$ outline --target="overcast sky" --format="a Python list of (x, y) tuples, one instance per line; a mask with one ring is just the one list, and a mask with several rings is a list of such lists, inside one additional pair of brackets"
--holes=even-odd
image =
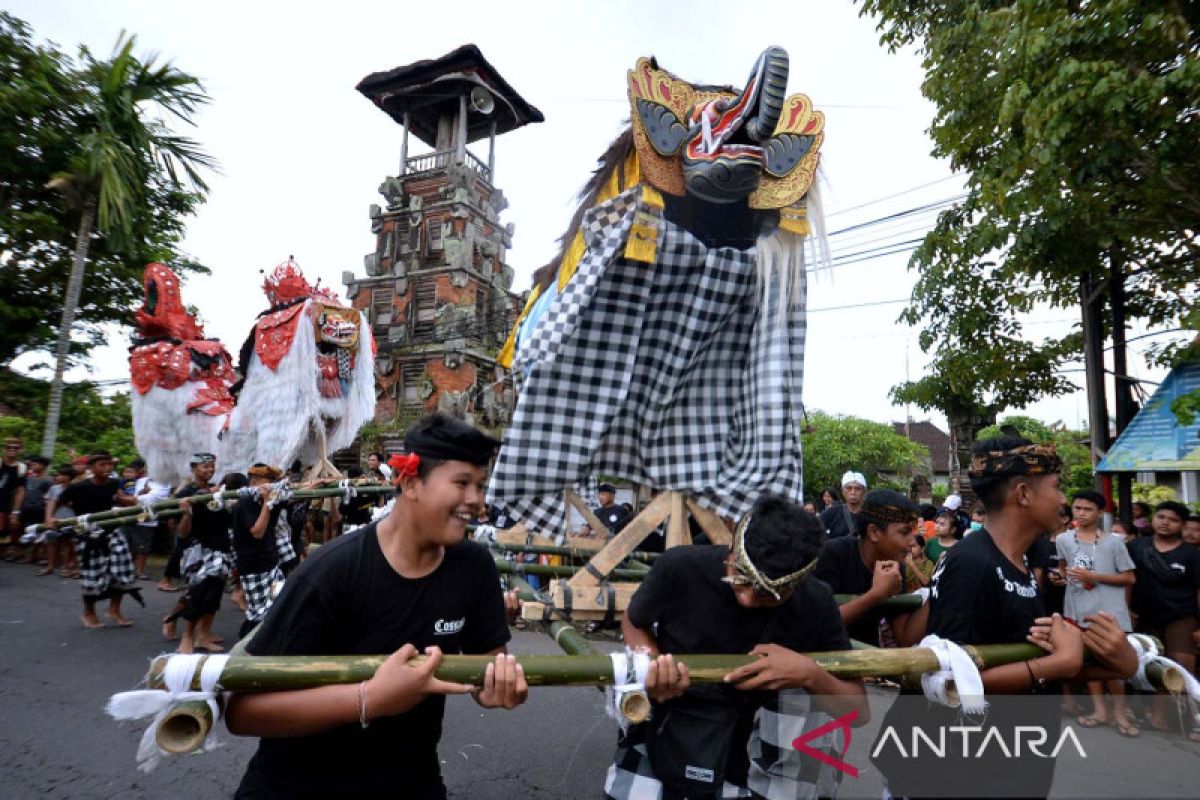
[[(189, 224), (184, 248), (213, 271), (187, 282), (183, 300), (200, 308), (208, 330), (235, 352), (264, 303), (260, 274), (293, 253), (309, 278), (340, 289), (344, 269), (363, 275), (362, 256), (375, 249), (367, 212), (384, 177), (397, 173), (402, 129), (353, 89), (369, 73), (439, 56), (470, 41), (547, 121), (499, 137), (495, 181), (511, 202), (502, 219), (517, 228), (508, 259), (516, 274), (515, 291), (527, 289), (532, 271), (550, 258), (574, 208), (575, 194), (628, 115), (624, 75), (640, 55), (655, 55), (662, 66), (691, 81), (741, 84), (764, 47), (781, 44), (791, 55), (790, 92), (806, 92), (827, 118), (822, 155), (831, 232), (955, 196), (964, 186), (945, 162), (932, 158), (927, 130), (934, 109), (920, 94), (920, 60), (914, 52), (891, 54), (879, 46), (873, 21), (861, 18), (848, 0), (767, 3), (691, 2), (342, 2), (311, 7), (295, 2), (8, 0), (6, 9), (32, 25), (36, 36), (72, 51), (81, 43), (104, 57), (124, 30), (137, 34), (140, 53), (154, 50), (203, 80), (213, 100), (190, 133), (222, 164), (208, 200)], [(831, 237), (835, 256), (849, 262), (812, 281), (804, 401), (809, 408), (885, 421), (903, 421), (906, 409), (892, 406), (888, 391), (908, 375), (919, 377), (928, 360), (916, 344), (917, 331), (895, 322), (914, 283), (905, 252), (880, 255), (924, 234), (935, 219), (933, 210)], [(125, 378), (129, 329), (120, 329), (91, 361), (91, 379)], [(1025, 413), (1074, 425), (1086, 417), (1086, 398), (1079, 394), (1038, 404)], [(1078, 312), (1060, 309), (1033, 316), (1028, 332), (1037, 337), (1067, 330)], [(1162, 379), (1133, 353), (1134, 375)], [(485, 160), (486, 141), (471, 146)]]

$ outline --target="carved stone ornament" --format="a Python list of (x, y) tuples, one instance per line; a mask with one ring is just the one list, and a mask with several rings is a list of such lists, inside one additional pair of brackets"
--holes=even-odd
[(403, 184), (397, 177), (388, 177), (381, 184), (378, 189), (379, 193), (383, 196), (389, 209), (394, 209), (402, 207), (404, 200)]
[(364, 269), (367, 275), (374, 278), (377, 275), (378, 263), (377, 253), (371, 253), (364, 256)]
[(469, 282), (469, 275), (465, 270), (457, 269), (450, 272), (450, 278), (451, 284), (458, 288), (462, 288), (467, 286)]
[(458, 369), (462, 364), (462, 355), (458, 353), (446, 353), (443, 358), (443, 362), (446, 367), (450, 369)]
[(408, 278), (398, 278), (394, 283), (394, 290), (397, 295), (406, 295), (408, 291)]

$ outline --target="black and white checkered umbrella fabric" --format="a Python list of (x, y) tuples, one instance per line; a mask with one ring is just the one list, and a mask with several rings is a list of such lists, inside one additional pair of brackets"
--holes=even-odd
[[(586, 485), (593, 474), (615, 475), (659, 489), (684, 490), (720, 514), (737, 518), (766, 490), (799, 499), (802, 489), (799, 431), (805, 326), (803, 269), (792, 292), (763, 291), (754, 249), (709, 248), (683, 228), (660, 218), (656, 263), (627, 260), (623, 254), (633, 219), (655, 213), (643, 205), (637, 187), (589, 210), (582, 223), (587, 249), (572, 279), (516, 357), (515, 372), (524, 375), (517, 406), (489, 486), (488, 502), (505, 507), (532, 530), (554, 534), (564, 527), (563, 490)], [(767, 286), (781, 283), (767, 275)]]

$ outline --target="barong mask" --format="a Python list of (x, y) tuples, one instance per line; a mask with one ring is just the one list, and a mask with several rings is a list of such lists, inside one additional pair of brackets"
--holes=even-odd
[(735, 586), (742, 585), (750, 586), (761, 593), (769, 595), (779, 602), (786, 599), (814, 570), (819, 558), (819, 554), (798, 571), (774, 579), (769, 577), (754, 564), (745, 548), (745, 537), (754, 517), (748, 513), (739, 523), (734, 531), (732, 551), (735, 575), (722, 578), (722, 580)]
[(658, 67), (655, 59), (640, 58), (627, 77), (635, 146), (645, 180), (664, 193), (677, 196), (687, 194), (710, 203), (726, 204), (748, 199), (751, 209), (779, 209), (799, 203), (813, 182), (823, 139), (824, 117), (803, 93), (784, 97), (789, 70), (788, 52), (779, 47), (770, 47), (759, 56), (741, 93), (730, 87), (693, 85)]

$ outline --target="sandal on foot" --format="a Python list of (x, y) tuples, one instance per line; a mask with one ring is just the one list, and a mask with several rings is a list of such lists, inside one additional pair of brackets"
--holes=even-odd
[(44, 576), (53, 574), (53, 570), (49, 568), (42, 568), (35, 573), (36, 576)]
[(1076, 721), (1078, 725), (1084, 728), (1093, 728), (1109, 724), (1107, 720), (1098, 719), (1095, 715), (1087, 715), (1078, 717), (1077, 717)]
[(1138, 725), (1127, 722), (1122, 722), (1118, 721), (1115, 725), (1117, 732), (1122, 736), (1126, 738), (1139, 738), (1141, 730)]

